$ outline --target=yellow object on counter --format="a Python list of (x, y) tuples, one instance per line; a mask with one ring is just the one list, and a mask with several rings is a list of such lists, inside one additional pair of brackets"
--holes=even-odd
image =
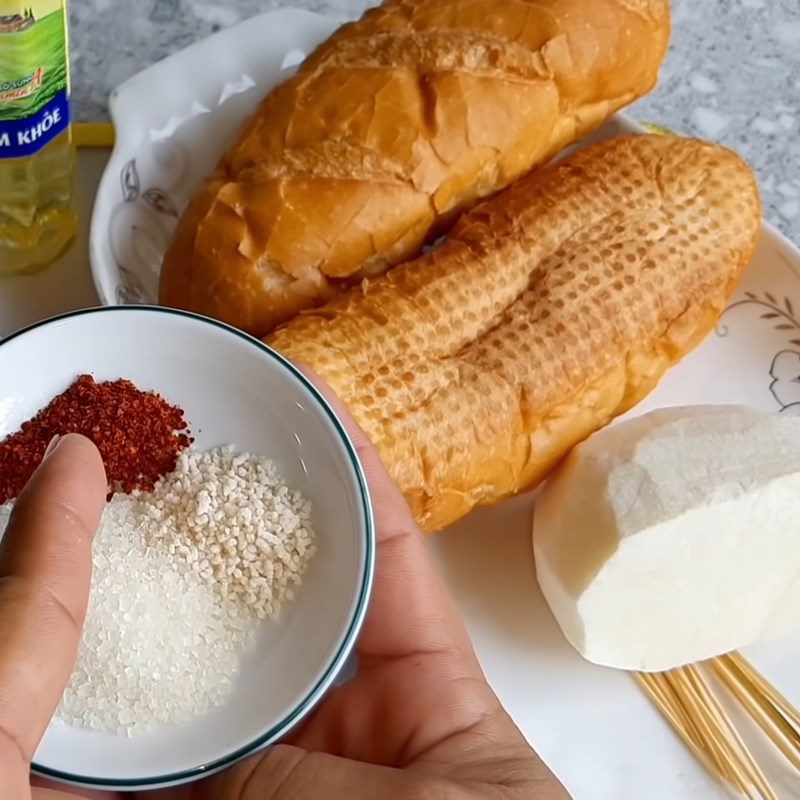
[(107, 122), (78, 122), (73, 124), (72, 128), (73, 134), (73, 141), (76, 147), (81, 148), (109, 148), (113, 146), (115, 141), (115, 131), (113, 125)]
[(680, 135), (670, 129), (656, 123), (646, 121), (640, 123), (650, 134), (677, 136)]

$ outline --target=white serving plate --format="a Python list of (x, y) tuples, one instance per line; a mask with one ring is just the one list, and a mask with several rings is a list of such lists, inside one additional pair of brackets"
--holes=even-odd
[[(528, 495), (473, 514), (452, 529), (428, 541), (464, 617), (489, 680), (525, 735), (578, 800), (709, 800), (728, 796), (694, 761), (628, 675), (586, 663), (565, 642), (536, 586), (530, 540), (532, 498)], [(288, 51), (291, 63), (336, 24), (306, 12), (284, 11), (263, 15), (164, 61), (121, 86), (111, 101), (119, 137), (98, 193), (93, 223), (92, 256), (99, 291), (105, 302), (116, 303), (118, 286), (126, 300), (153, 295), (160, 253), (174, 223), (168, 205), (143, 197), (152, 188), (164, 190), (177, 209), (186, 201), (200, 177), (180, 155), (191, 132), (211, 123), (214, 151), (198, 149), (197, 172), (211, 167), (221, 146), (233, 133), (236, 120), (251, 109)], [(800, 252), (766, 224), (756, 258), (716, 333), (664, 378), (659, 387), (632, 414), (656, 407), (692, 403), (742, 403), (790, 414), (800, 408)], [(63, 299), (65, 309), (93, 302), (88, 271), (82, 267), (83, 239), (61, 267), (39, 278), (0, 283), (0, 313), (5, 331), (53, 311)], [(758, 646), (745, 655), (795, 703), (800, 704), (800, 635), (793, 640)], [(800, 796), (800, 781), (767, 749), (764, 763), (782, 798)], [(136, 159), (139, 193), (131, 202), (123, 202), (122, 168)], [(91, 188), (98, 169), (97, 154), (84, 154), (81, 161), (86, 186)], [(600, 136), (632, 128), (619, 118), (602, 130)], [(134, 220), (144, 233), (134, 239), (126, 231)], [(262, 87), (231, 96), (232, 90), (258, 82)], [(182, 171), (188, 182), (175, 180)], [(213, 51), (213, 67), (205, 58)], [(215, 126), (228, 124), (227, 134)], [(758, 753), (761, 739), (753, 738)]]

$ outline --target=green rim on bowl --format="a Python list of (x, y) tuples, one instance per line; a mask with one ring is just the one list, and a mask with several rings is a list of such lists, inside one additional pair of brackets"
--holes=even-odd
[(92, 314), (107, 314), (133, 311), (184, 317), (214, 326), (244, 340), (278, 363), (307, 390), (322, 409), (338, 435), (351, 462), (357, 481), (362, 508), (365, 536), (365, 555), (358, 597), (352, 617), (337, 651), (326, 667), (321, 677), (292, 712), (286, 715), (282, 720), (249, 743), (222, 757), (186, 770), (147, 778), (125, 779), (84, 776), (50, 768), (34, 761), (30, 767), (35, 774), (79, 786), (110, 789), (149, 789), (180, 785), (219, 772), (274, 742), (286, 733), (312, 709), (334, 682), (344, 666), (353, 648), (365, 616), (374, 576), (375, 560), (375, 527), (368, 485), (354, 446), (342, 424), (327, 401), (310, 381), (288, 360), (255, 338), (222, 322), (189, 312), (149, 305), (129, 305), (84, 309), (55, 316), (26, 327), (2, 339), (0, 347), (40, 327), (68, 318)]

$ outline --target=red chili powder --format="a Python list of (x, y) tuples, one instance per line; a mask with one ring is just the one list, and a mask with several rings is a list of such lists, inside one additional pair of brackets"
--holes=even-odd
[(192, 442), (182, 409), (171, 405), (159, 394), (141, 391), (127, 379), (98, 383), (89, 375), (80, 375), (66, 391), (55, 398), (33, 418), (23, 424), (20, 430), (0, 441), (0, 504), (15, 498), (23, 488), (42, 459), (48, 444), (55, 435), (79, 433), (91, 439), (99, 449), (105, 466), (109, 485), (109, 496), (116, 491), (152, 490), (158, 479), (174, 469), (178, 454)]

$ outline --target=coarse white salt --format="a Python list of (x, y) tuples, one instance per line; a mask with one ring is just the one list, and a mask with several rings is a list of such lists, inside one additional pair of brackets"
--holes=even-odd
[(285, 602), (292, 599), (294, 587), (298, 586), (316, 549), (314, 532), (311, 526), (311, 505), (302, 495), (287, 486), (270, 459), (238, 452), (228, 447), (207, 451), (185, 450), (180, 454), (174, 471), (160, 480), (152, 493), (140, 493), (134, 496), (133, 510), (151, 546), (162, 548), (182, 559), (226, 601), (243, 607), (260, 619), (277, 619)]

